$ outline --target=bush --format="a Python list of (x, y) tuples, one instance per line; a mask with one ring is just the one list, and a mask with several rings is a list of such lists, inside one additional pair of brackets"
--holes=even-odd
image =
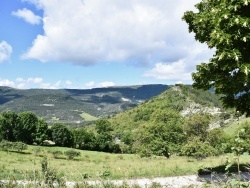
[(12, 142), (7, 141), (3, 140), (5, 141), (0, 142), (0, 149), (3, 151), (9, 152), (11, 150), (12, 146)]
[(58, 159), (63, 153), (63, 152), (58, 150), (54, 150), (50, 152), (53, 156), (53, 158)]
[(27, 149), (28, 148), (27, 144), (20, 142), (15, 142), (3, 141), (1, 142), (0, 143), (0, 149), (4, 151), (9, 152), (11, 150), (16, 150), (18, 152), (22, 152), (22, 151)]
[(221, 128), (217, 128), (210, 130), (208, 133), (206, 141), (210, 143), (211, 146), (215, 148), (218, 152), (223, 153), (231, 152), (231, 136), (227, 135)]
[(215, 148), (214, 148), (207, 142), (201, 142), (199, 138), (194, 138), (194, 140), (190, 141), (185, 145), (182, 147), (181, 152), (182, 155), (192, 157), (200, 160), (209, 156), (212, 156), (217, 155)]
[(67, 156), (67, 158), (70, 160), (72, 160), (76, 157), (80, 156), (82, 154), (80, 152), (73, 149), (69, 150), (68, 150), (63, 153)]
[(27, 149), (28, 148), (27, 144), (20, 142), (14, 142), (12, 143), (13, 149), (13, 150), (17, 150), (17, 152), (22, 152), (22, 151)]

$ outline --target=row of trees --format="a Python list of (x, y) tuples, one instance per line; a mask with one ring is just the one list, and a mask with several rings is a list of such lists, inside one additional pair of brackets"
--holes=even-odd
[[(114, 131), (110, 122), (104, 119), (96, 121), (95, 128), (90, 130), (83, 128), (75, 129), (71, 129), (61, 123), (57, 123), (49, 127), (47, 123), (42, 119), (37, 117), (31, 112), (25, 112), (17, 114), (9, 111), (2, 112), (0, 116), (0, 139), (15, 142), (22, 142), (27, 144), (31, 144), (35, 143), (39, 145), (43, 145), (45, 140), (50, 140), (54, 142), (56, 146), (69, 147), (87, 150), (121, 153), (136, 153), (143, 157), (148, 157), (154, 155), (161, 155), (168, 157), (174, 153), (180, 155), (190, 156), (198, 158), (203, 158), (212, 155), (217, 155), (222, 153), (231, 152), (231, 149), (234, 145), (235, 136), (229, 136), (220, 128), (209, 130), (210, 116), (205, 114), (195, 114), (187, 119), (171, 109), (155, 115), (155, 121), (151, 123), (133, 130), (125, 130), (119, 133)], [(241, 147), (245, 152), (250, 151), (250, 124), (245, 123), (242, 128), (246, 131), (240, 135), (241, 139), (246, 141)], [(119, 142), (115, 144), (115, 138), (119, 138)]]
[(120, 152), (119, 148), (114, 142), (114, 140), (111, 134), (112, 129), (110, 123), (106, 120), (97, 120), (95, 128), (93, 131), (88, 131), (83, 128), (73, 130), (61, 123), (57, 123), (49, 127), (47, 123), (44, 119), (37, 117), (34, 113), (30, 112), (24, 112), (17, 114), (15, 112), (7, 111), (3, 111), (0, 116), (0, 140), (5, 140), (13, 142), (22, 142), (28, 144), (34, 144), (43, 145), (45, 140), (50, 140), (54, 142), (56, 146), (71, 147), (82, 149), (99, 151), (114, 152)]

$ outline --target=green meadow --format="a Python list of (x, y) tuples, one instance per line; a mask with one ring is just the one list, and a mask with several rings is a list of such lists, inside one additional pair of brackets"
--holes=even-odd
[[(101, 152), (78, 150), (81, 155), (69, 161), (64, 154), (59, 155), (56, 159), (52, 154), (53, 151), (61, 151), (62, 153), (70, 149), (71, 148), (50, 147), (28, 146), (28, 149), (20, 153), (12, 151), (7, 152), (3, 151), (0, 151), (0, 179), (31, 180), (38, 180), (42, 179), (41, 162), (46, 155), (48, 162), (48, 168), (53, 170), (66, 181), (82, 181), (89, 180), (112, 179), (127, 179), (140, 178), (144, 177), (147, 178), (160, 177), (175, 176), (197, 174), (198, 169), (206, 167), (212, 167), (224, 164), (226, 163), (227, 157), (233, 159), (233, 156), (224, 155), (215, 157), (209, 157), (202, 160), (198, 160), (185, 157), (176, 156), (172, 156), (168, 159), (164, 157), (140, 158), (139, 156), (132, 154), (113, 154)], [(250, 159), (249, 155), (243, 155), (240, 159), (242, 163), (250, 163)]]

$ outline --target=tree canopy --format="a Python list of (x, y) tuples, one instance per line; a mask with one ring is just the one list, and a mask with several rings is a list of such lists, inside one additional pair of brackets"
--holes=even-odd
[(189, 26), (189, 32), (195, 33), (195, 39), (202, 43), (206, 43), (209, 48), (215, 49), (215, 53), (208, 63), (202, 63), (197, 66), (197, 72), (192, 74), (194, 82), (193, 86), (200, 89), (206, 89), (214, 88), (217, 94), (222, 94), (221, 100), (226, 107), (235, 107), (237, 111), (250, 115), (250, 52), (249, 54), (250, 46), (250, 0), (204, 0), (196, 5), (197, 10), (196, 12), (190, 11), (185, 12), (183, 18)]
[(73, 135), (69, 128), (68, 128), (63, 124), (59, 123), (55, 123), (51, 128), (51, 133), (52, 141), (54, 141), (55, 142), (57, 146), (70, 147), (72, 147), (74, 144), (74, 140)]

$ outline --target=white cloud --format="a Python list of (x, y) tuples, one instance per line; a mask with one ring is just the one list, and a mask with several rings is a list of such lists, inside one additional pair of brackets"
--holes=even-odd
[(16, 78), (16, 82), (25, 82), (25, 79), (21, 78)]
[(72, 82), (70, 80), (66, 80), (65, 84), (68, 85), (72, 85)]
[(16, 11), (13, 11), (12, 14), (13, 15), (17, 17), (22, 19), (27, 22), (34, 25), (36, 24), (40, 24), (42, 20), (42, 18), (41, 17), (36, 15), (30, 10), (26, 8), (22, 8), (24, 9), (20, 9)]
[[(34, 41), (32, 46), (24, 55), (25, 58), (37, 59), (43, 62), (49, 61), (68, 62), (85, 66), (108, 61), (113, 62), (128, 62), (132, 64), (146, 65), (150, 65), (162, 62), (169, 62), (173, 63), (185, 58), (187, 47), (191, 47), (194, 42), (193, 36), (188, 33), (188, 26), (181, 18), (184, 12), (193, 8), (194, 4), (198, 3), (200, 0), (193, 0), (189, 1), (183, 0), (170, 1), (162, 0), (128, 0), (124, 1), (110, 0), (70, 0), (22, 0), (28, 1), (43, 9), (44, 13), (44, 35), (38, 35)], [(199, 44), (195, 50), (199, 49)]]
[(9, 60), (12, 53), (12, 49), (11, 45), (9, 45), (6, 41), (2, 41), (0, 44), (0, 63), (3, 62), (7, 61)]
[[(110, 81), (98, 82), (91, 81), (85, 84), (85, 87), (75, 86), (74, 85), (70, 80), (65, 80), (67, 81), (63, 82), (60, 80), (59, 80), (54, 83), (46, 82), (43, 78), (37, 77), (32, 78), (32, 77), (26, 79), (24, 78), (18, 77), (14, 81), (6, 79), (1, 79), (0, 77), (0, 86), (7, 86), (20, 89), (40, 88), (41, 89), (58, 89), (62, 88), (75, 89), (83, 89), (96, 88), (111, 87), (116, 85), (115, 83)], [(61, 84), (63, 83), (67, 84), (65, 85)]]
[(93, 81), (91, 81), (85, 84), (85, 86), (89, 88), (93, 88), (95, 86), (95, 82)]
[(176, 83), (177, 82), (191, 82), (191, 74), (190, 72), (186, 72), (186, 67), (184, 62), (183, 61), (179, 61), (171, 64), (157, 63), (153, 69), (147, 72), (142, 76), (147, 77), (152, 77), (156, 79), (172, 81)]
[(190, 46), (184, 47), (183, 45), (182, 50), (186, 51), (185, 52), (185, 57), (177, 61), (174, 61), (168, 60), (156, 63), (151, 69), (145, 72), (142, 76), (156, 79), (161, 80), (166, 80), (170, 83), (171, 82), (172, 84), (177, 83), (191, 84), (192, 82), (191, 73), (196, 71), (195, 70), (195, 65), (200, 64), (200, 63), (208, 60), (212, 55), (213, 51), (208, 51), (208, 47), (207, 49), (206, 45), (201, 45), (197, 43), (193, 43), (195, 44), (190, 44)]
[(102, 82), (98, 84), (97, 83), (97, 87), (108, 87), (115, 86), (115, 83), (113, 82), (105, 81), (107, 82)]
[(98, 83), (93, 82), (95, 81), (91, 81), (87, 83), (84, 85), (88, 88), (96, 88), (109, 87), (117, 85), (113, 82), (107, 81), (106, 81)]
[(54, 83), (54, 84), (52, 83), (44, 82), (44, 79), (40, 77), (28, 78), (27, 79), (21, 78), (20, 77), (15, 79), (16, 83), (16, 86), (15, 85), (14, 83), (13, 87), (14, 86), (18, 88), (21, 89), (35, 88), (52, 89), (59, 89), (61, 85), (61, 81), (60, 80)]
[(58, 88), (61, 84), (61, 80), (58, 81), (53, 85)]
[(28, 83), (32, 83), (39, 84), (43, 82), (43, 78), (36, 77), (38, 78), (28, 78), (27, 81)]
[(58, 82), (59, 84), (60, 86), (60, 83), (59, 82), (61, 81), (59, 81), (54, 84), (50, 83), (41, 83), (39, 88), (46, 89), (58, 89)]
[(0, 86), (4, 86), (13, 87), (15, 86), (15, 83), (14, 82), (7, 79), (0, 79)]

